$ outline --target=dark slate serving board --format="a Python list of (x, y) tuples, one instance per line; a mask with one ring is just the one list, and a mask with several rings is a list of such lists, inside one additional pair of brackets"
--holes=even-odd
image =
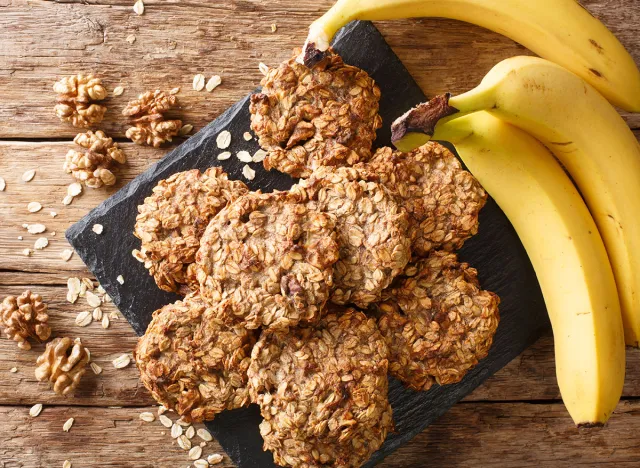
[[(249, 129), (248, 97), (246, 97), (91, 212), (66, 232), (67, 238), (138, 334), (144, 333), (153, 311), (179, 297), (159, 290), (142, 265), (132, 257), (131, 252), (140, 243), (132, 234), (137, 208), (158, 181), (176, 172), (194, 168), (204, 169), (220, 163), (232, 178), (242, 179), (242, 163), (234, 157), (225, 161), (217, 161), (216, 134), (225, 129), (229, 129), (234, 137), (230, 151), (246, 150), (252, 153), (259, 148), (254, 140), (245, 142), (241, 135)], [(389, 398), (393, 407), (396, 430), (365, 466), (372, 466), (416, 435), (537, 339), (549, 326), (546, 310), (535, 274), (524, 249), (508, 220), (493, 201), (489, 200), (480, 217), (480, 233), (464, 245), (459, 257), (478, 269), (482, 286), (497, 293), (502, 299), (500, 310), (502, 319), (490, 354), (458, 384), (433, 388), (427, 392), (415, 392), (404, 389), (396, 380), (391, 380)], [(384, 122), (375, 146), (390, 145), (390, 123), (409, 108), (425, 100), (425, 96), (375, 27), (366, 21), (348, 24), (337, 37), (334, 46), (347, 63), (363, 68), (375, 79), (382, 91), (380, 110)], [(223, 413), (207, 425), (234, 462), (242, 468), (265, 468), (274, 466), (270, 452), (262, 452), (262, 441), (258, 431), (260, 417), (256, 406)], [(256, 178), (248, 184), (251, 189), (261, 189), (266, 192), (290, 187), (295, 180), (277, 172), (268, 172), (254, 164)], [(97, 236), (91, 229), (96, 222), (104, 225), (104, 232)], [(126, 282), (121, 286), (115, 279), (122, 274)]]

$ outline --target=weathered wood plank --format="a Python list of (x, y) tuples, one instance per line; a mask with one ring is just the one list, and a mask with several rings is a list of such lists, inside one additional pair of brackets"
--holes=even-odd
[[(414, 466), (481, 467), (599, 466), (611, 464), (620, 467), (637, 467), (640, 460), (637, 444), (637, 434), (640, 429), (640, 402), (630, 401), (620, 406), (605, 428), (575, 429), (562, 404), (492, 403), (466, 403), (456, 405), (438, 421), (380, 465), (385, 468)], [(65, 459), (72, 461), (74, 467), (99, 466), (126, 468), (190, 466), (187, 455), (172, 441), (166, 429), (157, 422), (145, 423), (139, 420), (138, 414), (154, 408), (101, 408), (45, 407), (40, 416), (31, 419), (26, 406), (1, 406), (0, 413), (5, 430), (0, 431), (0, 459), (6, 468), (60, 467)], [(70, 416), (76, 419), (69, 433), (62, 432), (62, 425)], [(221, 452), (215, 440), (204, 449), (207, 454)], [(222, 467), (232, 466), (226, 456)]]
[[(74, 468), (89, 467), (147, 467), (179, 467), (192, 466), (186, 451), (182, 450), (171, 437), (168, 430), (157, 421), (147, 424), (139, 419), (139, 414), (144, 411), (155, 412), (155, 408), (78, 408), (62, 406), (45, 406), (41, 414), (35, 418), (29, 417), (29, 407), (0, 406), (0, 417), (3, 421), (3, 429), (0, 433), (0, 466), (7, 468), (60, 468), (65, 460), (71, 461)], [(215, 440), (206, 444), (202, 451), (205, 456), (216, 453), (225, 454)], [(63, 432), (62, 427), (66, 420), (73, 417), (75, 421), (69, 433)], [(216, 465), (223, 468), (233, 466), (225, 455), (223, 463)], [(192, 439), (194, 446), (203, 441), (197, 436)], [(171, 419), (177, 419), (170, 412)]]
[[(180, 114), (183, 120), (200, 128), (223, 110), (257, 86), (261, 77), (257, 67), (260, 61), (273, 66), (288, 56), (290, 49), (302, 44), (308, 24), (332, 4), (334, 0), (279, 0), (268, 2), (257, 0), (203, 2), (147, 1), (145, 15), (138, 16), (131, 10), (132, 1), (79, 1), (67, 4), (40, 1), (12, 0), (0, 3), (0, 95), (4, 98), (0, 110), (0, 138), (34, 138), (73, 137), (75, 129), (58, 121), (52, 111), (55, 97), (50, 87), (60, 76), (82, 72), (94, 72), (102, 76), (109, 89), (122, 84), (126, 89), (124, 95), (106, 100), (109, 111), (102, 128), (112, 136), (123, 136), (126, 124), (119, 114), (127, 101), (147, 89), (182, 87)], [(447, 91), (460, 92), (475, 86), (489, 69), (501, 59), (526, 52), (524, 48), (499, 35), (468, 24), (438, 19), (422, 19), (378, 23), (380, 29), (428, 96)], [(640, 64), (640, 16), (633, 0), (582, 0), (583, 4), (612, 29)], [(222, 74), (223, 85), (210, 94), (191, 90), (192, 77), (197, 73)], [(640, 116), (627, 116), (632, 127), (640, 127)], [(126, 37), (133, 34), (137, 38), (134, 44), (126, 43)], [(279, 25), (276, 33), (271, 32), (271, 23)]]

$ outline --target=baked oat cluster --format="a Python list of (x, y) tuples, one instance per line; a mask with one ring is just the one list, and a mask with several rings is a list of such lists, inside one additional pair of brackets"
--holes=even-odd
[[(499, 297), (480, 288), (475, 269), (458, 261), (455, 250), (478, 231), (478, 215), (486, 200), (485, 190), (445, 147), (433, 142), (406, 154), (381, 147), (372, 157), (370, 148), (381, 119), (377, 115), (379, 91), (367, 74), (345, 64), (333, 53), (311, 71), (290, 59), (264, 78), (262, 92), (251, 99), (252, 125), (268, 155), (264, 165), (303, 178), (288, 191), (250, 192), (243, 183), (230, 181), (221, 168), (180, 172), (160, 182), (140, 207), (134, 231), (142, 246), (133, 254), (144, 263), (160, 288), (188, 296), (155, 312), (152, 321), (134, 353), (143, 383), (157, 400), (189, 421), (209, 420), (222, 411), (254, 403), (260, 406), (264, 444), (279, 465), (306, 468), (362, 466), (394, 427), (388, 396), (388, 373), (413, 390), (425, 391), (435, 384), (446, 385), (460, 381), (489, 352), (499, 321)], [(140, 112), (156, 113), (140, 100)]]
[(330, 50), (319, 64), (310, 69), (296, 61), (301, 51), (295, 49), (292, 58), (269, 71), (262, 81), (262, 91), (251, 97), (251, 126), (258, 136), (260, 144), (268, 153), (264, 163), (265, 168), (278, 170), (296, 177), (308, 177), (315, 168), (322, 166), (345, 166), (368, 160), (371, 155), (371, 145), (382, 122), (378, 112), (380, 91), (371, 77), (361, 69), (344, 64), (340, 56)]

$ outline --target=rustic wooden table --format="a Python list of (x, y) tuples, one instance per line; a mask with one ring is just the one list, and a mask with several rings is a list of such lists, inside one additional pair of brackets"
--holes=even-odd
[[(116, 467), (189, 466), (188, 458), (159, 423), (143, 423), (138, 416), (142, 411), (153, 411), (154, 401), (139, 383), (134, 365), (117, 371), (110, 361), (133, 348), (137, 338), (123, 317), (112, 321), (108, 330), (95, 323), (83, 329), (74, 324), (75, 315), (88, 308), (83, 299), (72, 305), (65, 300), (67, 277), (90, 275), (77, 256), (65, 263), (59, 256), (68, 246), (63, 232), (91, 209), (164, 155), (168, 151), (139, 147), (124, 141), (124, 123), (119, 114), (126, 102), (145, 90), (180, 86), (181, 116), (198, 130), (260, 82), (259, 61), (273, 66), (288, 56), (292, 47), (301, 45), (308, 24), (329, 7), (333, 0), (222, 0), (212, 1), (148, 0), (142, 17), (132, 11), (133, 0), (86, 0), (76, 1), (0, 0), (0, 176), (6, 180), (6, 190), (0, 193), (0, 297), (29, 288), (43, 295), (50, 305), (51, 324), (56, 335), (79, 336), (91, 350), (93, 360), (105, 369), (99, 376), (88, 371), (74, 398), (60, 398), (34, 379), (34, 362), (43, 346), (24, 352), (2, 336), (0, 342), (0, 461), (2, 467), (61, 467), (65, 459), (73, 462), (73, 467), (104, 466)], [(640, 350), (628, 350), (627, 378), (623, 400), (605, 428), (577, 430), (560, 402), (554, 371), (552, 338), (547, 335), (423, 433), (383, 463), (385, 467), (418, 466), (555, 466), (609, 464), (619, 466), (639, 466), (640, 396)], [(426, 19), (376, 24), (427, 94), (471, 89), (498, 60), (528, 51), (508, 39), (471, 25), (446, 20)], [(124, 95), (106, 100), (109, 110), (102, 129), (121, 140), (129, 161), (117, 186), (107, 190), (87, 190), (68, 207), (61, 204), (71, 178), (61, 170), (64, 157), (77, 130), (54, 117), (52, 85), (59, 77), (82, 72), (99, 74), (110, 90), (121, 84), (125, 89)], [(637, 0), (582, 0), (586, 7), (612, 30), (640, 64), (640, 5)], [(27, 257), (20, 252), (32, 247), (37, 236), (28, 234), (22, 224), (45, 223), (50, 246)], [(224, 83), (212, 93), (192, 91), (192, 79), (196, 73), (221, 74)], [(625, 117), (640, 138), (640, 114)], [(29, 407), (40, 402), (45, 408), (37, 418), (29, 417)], [(45, 208), (36, 214), (27, 212), (28, 202), (39, 201)], [(21, 181), (22, 173), (35, 168), (36, 176), (29, 184)], [(221, 451), (215, 440), (204, 448), (206, 455)], [(63, 423), (72, 416), (76, 421), (69, 433), (62, 432)], [(221, 466), (232, 466), (227, 458)]]

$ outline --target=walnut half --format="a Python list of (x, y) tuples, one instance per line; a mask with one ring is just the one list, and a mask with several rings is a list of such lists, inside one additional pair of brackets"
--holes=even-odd
[(57, 103), (54, 109), (58, 118), (64, 122), (69, 122), (76, 127), (90, 127), (101, 122), (107, 109), (106, 106), (95, 103), (95, 101), (101, 101), (107, 97), (107, 91), (103, 86), (100, 79), (92, 75), (84, 75), (81, 74), (63, 78), (54, 84), (53, 89), (58, 94)]
[(122, 113), (125, 116), (129, 117), (131, 122), (134, 126), (127, 129), (126, 136), (136, 144), (152, 146), (157, 148), (166, 142), (171, 142), (173, 137), (177, 135), (182, 127), (182, 120), (166, 120), (164, 114), (177, 104), (177, 100), (176, 96), (159, 90), (155, 90), (139, 95), (138, 99), (130, 101)]
[(28, 338), (34, 339), (40, 342), (46, 341), (50, 336), (51, 330), (48, 324), (47, 304), (43, 302), (42, 297), (27, 290), (23, 294), (18, 297), (10, 296), (6, 297), (0, 306), (0, 323), (3, 324), (5, 334), (11, 339), (18, 342), (18, 347), (25, 350), (31, 349), (31, 345), (28, 340)]
[(85, 133), (80, 133), (74, 139), (75, 144), (85, 149), (85, 151), (68, 150), (63, 168), (66, 172), (71, 174), (76, 179), (91, 188), (99, 188), (105, 185), (115, 185), (116, 177), (111, 170), (115, 162), (123, 164), (127, 161), (124, 153), (113, 140), (101, 131), (94, 132), (89, 131)]
[(37, 367), (35, 371), (35, 375), (37, 380), (42, 382), (49, 381), (55, 393), (65, 395), (74, 391), (83, 375), (86, 371), (86, 366), (89, 360), (89, 354), (85, 347), (79, 342), (75, 342), (67, 337), (62, 338), (57, 338), (48, 343), (44, 352), (37, 360)]

